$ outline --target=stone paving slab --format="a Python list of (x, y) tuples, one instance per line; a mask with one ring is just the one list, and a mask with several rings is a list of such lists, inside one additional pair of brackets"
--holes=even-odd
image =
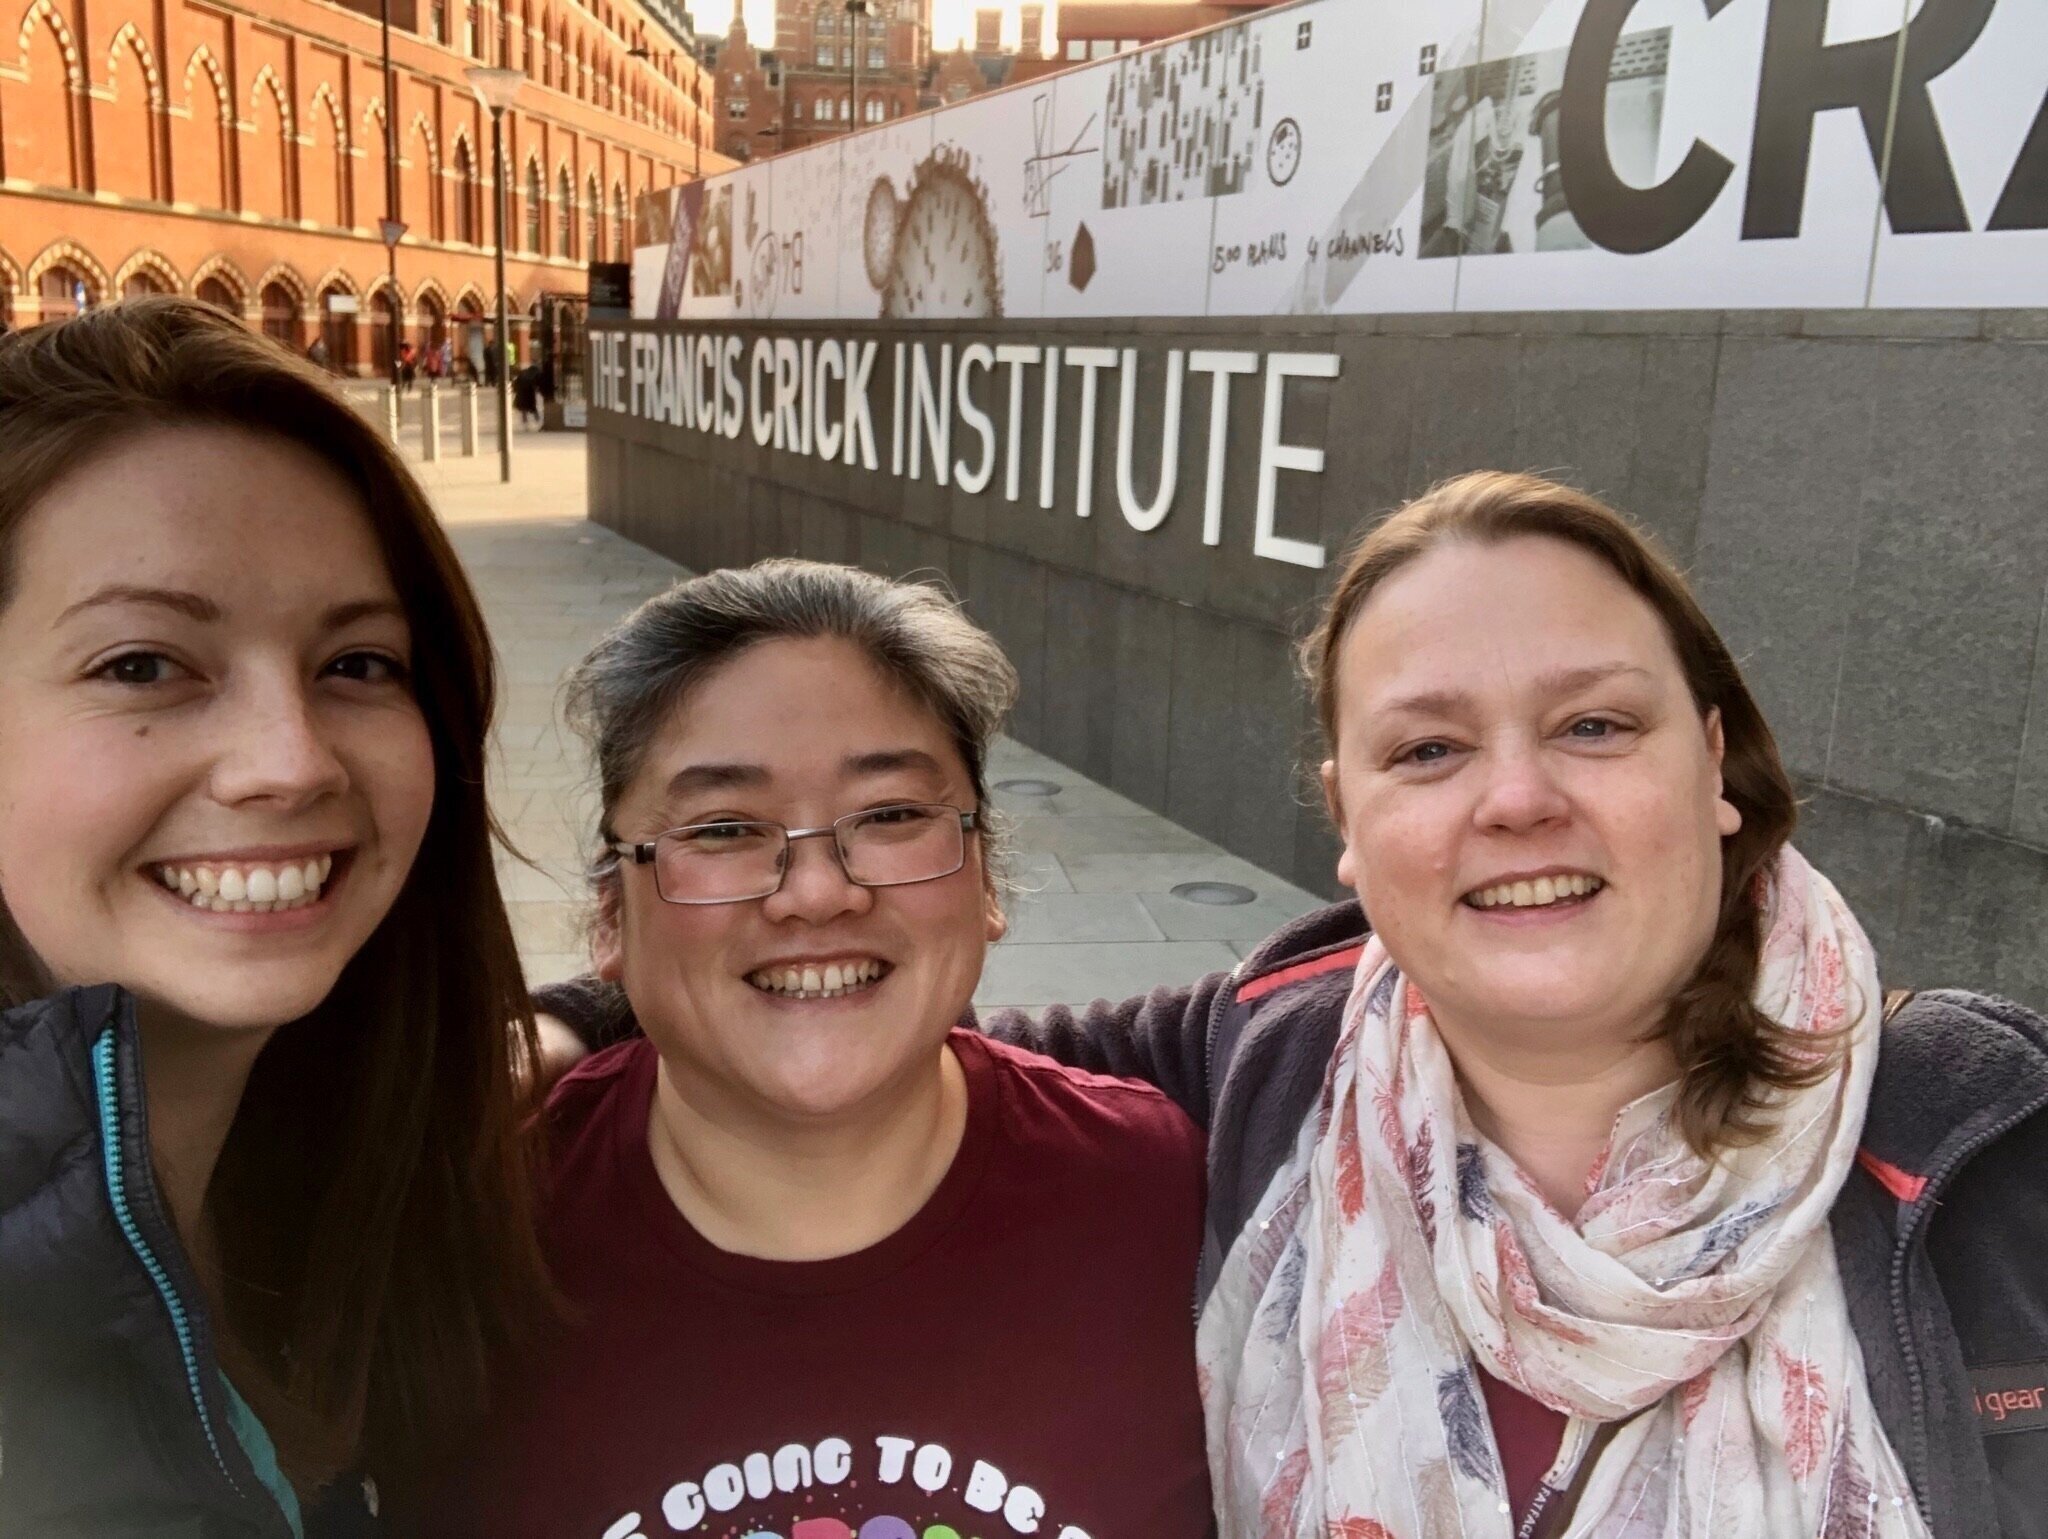
[[(501, 853), (499, 869), (523, 959), (534, 982), (553, 981), (586, 970), (582, 865), (594, 840), (596, 793), (579, 744), (558, 718), (562, 676), (621, 614), (684, 575), (680, 567), (585, 520), (584, 455), (579, 435), (530, 434), (516, 439), (514, 483), (499, 483), (495, 456), (416, 465), (480, 594), (502, 662), (500, 712), (490, 771), (491, 802), (508, 836), (531, 863)], [(995, 788), (991, 798), (1014, 832), (1010, 936), (993, 949), (976, 1001), (985, 1008), (1114, 999), (1230, 967), (1278, 925), (1320, 901), (1030, 748), (1005, 738), (991, 756), (989, 783), (1040, 781), (1055, 787), (1048, 795)], [(1172, 887), (1187, 882), (1234, 883), (1256, 894), (1251, 902), (1219, 906), (1174, 896)]]

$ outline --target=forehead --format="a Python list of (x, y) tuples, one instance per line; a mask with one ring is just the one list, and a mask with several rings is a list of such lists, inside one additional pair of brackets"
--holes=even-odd
[(951, 732), (940, 716), (856, 644), (837, 638), (780, 638), (754, 644), (712, 670), (688, 691), (652, 742), (634, 783), (659, 789), (677, 770), (696, 763), (758, 766), (776, 781), (845, 779), (849, 759), (910, 749), (930, 756), (950, 779), (966, 780), (968, 771)]
[(1522, 689), (1541, 679), (1611, 662), (1630, 665), (1663, 680), (1683, 680), (1676, 652), (1657, 612), (1602, 559), (1572, 543), (1527, 535), (1494, 544), (1449, 542), (1412, 561), (1383, 582), (1361, 608), (1340, 649), (1340, 697), (1369, 709), (1425, 691), (1453, 691), (1478, 696)]
[(383, 555), (358, 495), (332, 468), (306, 449), (274, 437), (230, 427), (182, 424), (129, 437), (70, 472), (33, 505), (14, 544), (11, 588), (18, 603), (57, 611), (111, 583), (182, 587), (247, 603), (350, 599), (392, 591)]

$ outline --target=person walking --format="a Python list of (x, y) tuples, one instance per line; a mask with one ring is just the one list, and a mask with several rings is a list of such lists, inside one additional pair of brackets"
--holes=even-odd
[(537, 431), (541, 425), (539, 400), (540, 370), (529, 364), (514, 376), (512, 384), (513, 399), (521, 427)]
[(328, 345), (324, 334), (316, 334), (308, 346), (307, 357), (314, 366), (323, 371), (328, 371), (330, 366)]

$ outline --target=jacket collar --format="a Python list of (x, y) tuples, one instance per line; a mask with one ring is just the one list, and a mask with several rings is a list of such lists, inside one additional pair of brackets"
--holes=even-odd
[(1933, 1188), (1935, 1194), (1972, 1154), (2048, 1103), (2048, 1022), (2009, 999), (1942, 989), (1916, 994), (1885, 1027), (1864, 1133), (1863, 1167), (1903, 1203), (1914, 1203)]

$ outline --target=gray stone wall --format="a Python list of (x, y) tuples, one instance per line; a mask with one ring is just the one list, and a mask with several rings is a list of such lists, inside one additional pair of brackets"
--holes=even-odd
[[(1164, 348), (1225, 347), (1339, 352), (1341, 378), (1289, 385), (1286, 439), (1328, 449), (1323, 475), (1282, 474), (1277, 532), (1327, 546), (1321, 573), (1251, 555), (1260, 393), (1244, 380), (1234, 395), (1222, 546), (1200, 543), (1207, 389), (1188, 391), (1175, 508), (1157, 532), (1135, 533), (1116, 510), (1115, 389), (1099, 403), (1093, 517), (1075, 518), (1071, 483), (1053, 511), (1002, 497), (1002, 476), (978, 496), (599, 411), (591, 414), (591, 508), (598, 521), (695, 569), (787, 552), (945, 578), (1012, 654), (1025, 680), (1015, 735), (1232, 850), (1313, 889), (1335, 893), (1332, 839), (1300, 769), (1313, 744), (1290, 653), (1352, 537), (1373, 518), (1444, 476), (1483, 466), (1544, 471), (1598, 492), (1654, 530), (1685, 565), (1745, 669), (1808, 798), (1798, 842), (1841, 885), (1880, 947), (1888, 983), (1988, 988), (2048, 1007), (2048, 670), (2039, 654), (2048, 572), (2048, 321), (2042, 312), (1687, 312), (1403, 317), (983, 328), (778, 327), (783, 335), (1131, 346), (1145, 351), (1136, 457), (1141, 494), (1157, 475)], [(1079, 391), (1065, 389), (1059, 433), (1076, 432)], [(1025, 411), (1025, 466), (1037, 465), (1037, 413)]]

